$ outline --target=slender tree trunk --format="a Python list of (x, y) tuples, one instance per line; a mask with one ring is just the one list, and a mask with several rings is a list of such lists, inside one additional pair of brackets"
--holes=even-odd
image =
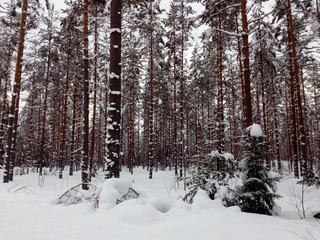
[(73, 175), (75, 159), (76, 159), (76, 152), (75, 154), (76, 147), (75, 149), (76, 143), (76, 133), (77, 115), (77, 98), (78, 100), (77, 91), (77, 87), (78, 89), (77, 82), (74, 86), (73, 99), (73, 112), (72, 123), (71, 142), (71, 158), (70, 162), (69, 175), (71, 176)]
[(5, 134), (5, 129), (4, 127), (6, 122), (6, 118), (7, 112), (6, 114), (7, 102), (7, 97), (8, 87), (10, 79), (10, 68), (12, 55), (11, 48), (11, 43), (9, 43), (8, 46), (7, 65), (6, 64), (5, 75), (5, 85), (3, 91), (3, 95), (2, 110), (1, 115), (0, 134), (0, 149), (2, 154), (4, 150), (3, 142)]
[(120, 165), (119, 161), (120, 155), (120, 137), (121, 115), (121, 16), (122, 0), (111, 0), (111, 19), (110, 23), (111, 27), (110, 40), (110, 65), (109, 94), (108, 121), (107, 149), (107, 170), (106, 177), (108, 178), (113, 177), (120, 178)]
[(16, 156), (16, 149), (17, 135), (18, 121), (19, 111), (20, 95), (21, 83), (19, 83), (18, 88), (18, 92), (16, 100), (16, 105), (15, 107), (13, 131), (12, 144), (12, 149), (10, 158), (11, 160), (10, 164), (9, 179), (11, 181), (13, 181), (13, 172), (15, 164)]
[(22, 62), (24, 47), (26, 19), (27, 15), (28, 7), (28, 0), (23, 0), (21, 19), (19, 37), (17, 56), (13, 90), (11, 106), (10, 105), (9, 116), (8, 129), (7, 138), (8, 136), (7, 144), (5, 162), (5, 169), (3, 178), (3, 182), (5, 183), (9, 182), (10, 178), (11, 170), (10, 166), (12, 162), (11, 156), (11, 152), (15, 152), (13, 144), (14, 143), (13, 139), (13, 135), (14, 125), (15, 119), (14, 119), (16, 111), (20, 110), (16, 108), (16, 104), (18, 96), (20, 93), (21, 74), (22, 66)]
[[(47, 67), (46, 71), (44, 96), (43, 109), (43, 113), (41, 125), (41, 139), (39, 152), (40, 154), (40, 160), (39, 158), (40, 164), (39, 174), (41, 177), (42, 173), (42, 170), (44, 166), (45, 162), (45, 144), (46, 128), (47, 114), (48, 102), (47, 104), (48, 98), (48, 91), (49, 79), (51, 63), (51, 28), (50, 30), (48, 49), (47, 64), (46, 62)], [(60, 174), (59, 177), (60, 179)], [(62, 174), (61, 177), (62, 179)]]
[(134, 155), (134, 130), (135, 104), (135, 94), (134, 85), (135, 80), (133, 79), (131, 83), (130, 92), (131, 100), (129, 106), (130, 110), (129, 108), (129, 131), (128, 136), (129, 134), (128, 151), (128, 165), (130, 173), (133, 174)]
[[(241, 41), (240, 37), (237, 37), (237, 47), (238, 53), (239, 69), (240, 73), (239, 74), (241, 82), (241, 93), (242, 107), (243, 111), (242, 113), (243, 117), (242, 118), (244, 119), (245, 110), (246, 102), (245, 93), (244, 80), (243, 67), (243, 63), (241, 47)], [(236, 17), (236, 28), (237, 34), (239, 34), (238, 17)], [(242, 126), (244, 129), (245, 125), (244, 121), (243, 120)]]
[[(153, 175), (154, 159), (154, 115), (153, 103), (153, 89), (154, 69), (153, 48), (153, 31), (151, 31), (150, 34), (150, 63), (150, 71), (149, 92), (149, 120), (148, 118), (149, 126), (149, 131), (148, 152), (148, 157), (149, 175), (149, 179), (152, 179)], [(153, 2), (151, 2), (151, 7), (150, 22), (152, 25), (153, 21)]]
[(185, 82), (184, 75), (184, 45), (185, 37), (184, 14), (184, 2), (183, 0), (181, 1), (182, 23), (181, 50), (181, 58), (180, 79), (180, 101), (179, 105), (180, 119), (180, 126), (179, 133), (180, 137), (179, 142), (179, 150), (180, 154), (179, 158), (179, 176), (182, 177), (183, 175), (183, 168), (185, 159), (184, 144), (184, 80)]
[(242, 42), (243, 46), (242, 50), (243, 58), (243, 66), (244, 70), (243, 74), (244, 80), (244, 91), (245, 99), (244, 116), (245, 128), (249, 127), (253, 123), (252, 116), (252, 106), (251, 99), (250, 72), (249, 51), (249, 42), (248, 31), (247, 10), (247, 1), (245, 0), (241, 0), (241, 4), (242, 26)]
[[(219, 30), (218, 33), (218, 39), (217, 43), (218, 61), (218, 97), (217, 112), (218, 132), (217, 136), (218, 138), (217, 149), (219, 153), (223, 153), (225, 148), (224, 139), (224, 122), (223, 124), (224, 119), (223, 94), (223, 48), (222, 41), (223, 41), (221, 32)], [(221, 18), (220, 14), (218, 14), (218, 19), (219, 21), (218, 25), (218, 29), (221, 29)]]
[[(66, 73), (66, 79), (64, 93), (63, 111), (62, 116), (62, 133), (60, 146), (59, 163), (59, 170), (60, 168), (59, 177), (60, 179), (60, 175), (62, 179), (62, 175), (63, 163), (66, 162), (67, 152), (66, 141), (67, 143), (67, 111), (68, 101), (69, 81), (70, 64), (71, 52), (71, 47), (70, 45), (71, 39), (69, 39), (67, 58)], [(70, 171), (69, 169), (69, 173), (70, 175)]]
[(273, 92), (272, 93), (273, 112), (274, 124), (274, 134), (276, 150), (276, 154), (277, 166), (279, 172), (283, 171), (282, 170), (281, 160), (280, 155), (280, 147), (279, 134), (278, 113), (276, 100), (276, 96), (274, 79), (273, 72), (271, 72), (271, 87)]
[(177, 71), (176, 67), (177, 69), (176, 63), (177, 65), (176, 46), (176, 35), (175, 30), (174, 28), (173, 43), (173, 82), (174, 86), (173, 93), (174, 98), (173, 101), (173, 158), (175, 175), (178, 176), (178, 161), (177, 156), (178, 158), (177, 145)]
[(90, 161), (89, 168), (89, 175), (91, 179), (93, 168), (94, 151), (95, 147), (95, 141), (96, 135), (95, 137), (96, 128), (95, 123), (96, 125), (96, 117), (97, 89), (97, 79), (98, 59), (97, 55), (98, 53), (98, 25), (97, 14), (98, 16), (97, 9), (97, 2), (95, 5), (95, 14), (94, 33), (94, 69), (93, 76), (94, 80), (93, 93), (94, 93), (93, 100), (93, 112), (92, 121), (91, 138), (90, 153), (89, 157)]
[(83, 74), (83, 94), (84, 98), (83, 103), (83, 127), (82, 160), (82, 190), (88, 190), (88, 184), (86, 184), (90, 181), (89, 162), (88, 158), (89, 156), (89, 52), (88, 47), (89, 49), (88, 32), (88, 0), (84, 0), (83, 11), (83, 66), (84, 70)]

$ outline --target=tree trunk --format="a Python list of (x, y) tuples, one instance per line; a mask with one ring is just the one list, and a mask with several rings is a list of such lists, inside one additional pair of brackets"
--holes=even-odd
[(185, 159), (184, 144), (184, 86), (185, 82), (184, 75), (184, 44), (185, 38), (184, 33), (185, 35), (184, 16), (184, 1), (182, 0), (181, 3), (182, 24), (181, 49), (181, 64), (180, 73), (179, 78), (180, 76), (180, 101), (179, 105), (180, 119), (180, 123), (179, 136), (180, 134), (179, 145), (180, 158), (179, 165), (179, 176), (182, 177), (183, 175), (183, 171)]
[[(62, 178), (62, 172), (63, 164), (66, 160), (67, 152), (66, 146), (67, 138), (67, 113), (68, 99), (69, 83), (69, 79), (71, 51), (71, 47), (70, 45), (71, 39), (69, 39), (67, 58), (66, 73), (66, 79), (64, 93), (63, 111), (62, 116), (62, 133), (60, 146), (59, 161), (59, 167)], [(70, 174), (70, 169), (69, 171), (69, 176)]]
[(120, 137), (121, 115), (121, 16), (122, 0), (111, 0), (111, 12), (110, 25), (111, 29), (110, 38), (110, 67), (109, 90), (109, 96), (108, 119), (107, 151), (107, 169), (106, 178), (114, 177), (119, 178), (120, 176), (120, 165), (119, 161), (120, 155)]
[(94, 33), (94, 69), (93, 76), (94, 80), (93, 93), (94, 93), (93, 100), (93, 112), (92, 121), (91, 138), (90, 153), (89, 157), (90, 161), (89, 168), (89, 175), (91, 179), (93, 168), (93, 163), (95, 144), (95, 140), (96, 136), (95, 131), (96, 117), (96, 113), (97, 93), (97, 77), (98, 59), (97, 54), (98, 56), (98, 33), (97, 6), (97, 2), (95, 5), (95, 14)]
[[(299, 69), (295, 44), (294, 28), (292, 14), (291, 5), (291, 1), (289, 0), (287, 1), (288, 7), (287, 5), (288, 34), (289, 54), (290, 62), (291, 68), (290, 66), (291, 82), (291, 101), (293, 112), (296, 116), (292, 116), (293, 125), (295, 129), (294, 123), (297, 128), (296, 134), (301, 133), (298, 138), (298, 134), (293, 141), (298, 141), (294, 143), (301, 151), (301, 156), (302, 158), (300, 163), (301, 165), (301, 171), (303, 176), (307, 178), (307, 156), (308, 154), (307, 149), (307, 145), (303, 114), (302, 101), (300, 86)], [(299, 150), (295, 150), (295, 154), (297, 154), (297, 160), (294, 161), (297, 165), (300, 157), (298, 151)], [(298, 177), (299, 174), (297, 170), (298, 166), (295, 166), (295, 177)], [(296, 123), (295, 119), (297, 117), (298, 123)]]
[(5, 162), (5, 169), (3, 178), (3, 182), (5, 183), (9, 182), (12, 169), (10, 166), (12, 162), (11, 156), (11, 152), (15, 152), (13, 144), (14, 143), (13, 139), (13, 135), (14, 125), (15, 119), (14, 119), (16, 111), (20, 110), (16, 108), (16, 104), (18, 96), (20, 93), (21, 74), (22, 66), (22, 62), (24, 47), (26, 19), (27, 15), (28, 7), (28, 0), (23, 0), (20, 28), (19, 35), (18, 49), (17, 54), (15, 74), (14, 78), (14, 82), (12, 98), (11, 104), (9, 112), (8, 129), (7, 138), (8, 136), (7, 144)]
[(245, 99), (244, 116), (245, 128), (249, 127), (253, 123), (252, 116), (252, 106), (251, 99), (250, 72), (249, 51), (249, 44), (248, 31), (247, 10), (247, 1), (245, 0), (241, 0), (241, 4), (242, 26), (242, 42), (243, 46), (242, 50), (243, 58), (243, 65), (244, 91)]
[(84, 98), (83, 103), (83, 127), (82, 160), (82, 190), (88, 190), (88, 184), (87, 184), (90, 180), (90, 175), (88, 167), (89, 163), (88, 159), (89, 151), (89, 53), (88, 46), (89, 48), (88, 35), (88, 0), (84, 0), (83, 11), (83, 68), (83, 94)]
[[(39, 153), (40, 154), (39, 159), (39, 174), (41, 177), (42, 173), (42, 170), (44, 166), (45, 162), (45, 158), (44, 147), (45, 149), (46, 123), (47, 119), (48, 91), (49, 79), (51, 63), (51, 44), (52, 38), (51, 27), (49, 30), (49, 38), (48, 49), (47, 64), (46, 62), (47, 67), (46, 71), (44, 97), (43, 109), (43, 113), (41, 125), (41, 139)], [(61, 177), (59, 173), (59, 178), (62, 178), (62, 171), (61, 173)]]
[[(149, 117), (148, 121), (149, 125), (149, 131), (148, 152), (148, 157), (149, 175), (149, 179), (152, 179), (153, 175), (154, 159), (154, 132), (153, 103), (153, 89), (154, 69), (153, 48), (153, 30), (151, 30), (150, 35), (150, 60), (149, 58), (150, 64), (150, 71), (149, 92)], [(153, 2), (151, 2), (151, 6), (150, 21), (151, 25), (153, 22)]]

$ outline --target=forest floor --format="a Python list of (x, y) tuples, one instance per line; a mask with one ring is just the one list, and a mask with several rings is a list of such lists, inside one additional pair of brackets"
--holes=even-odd
[[(0, 182), (0, 240), (77, 240), (100, 239), (125, 240), (228, 240), (232, 239), (243, 240), (320, 240), (320, 221), (312, 218), (313, 214), (320, 212), (320, 189), (308, 188), (303, 190), (305, 202), (306, 218), (301, 219), (297, 209), (300, 209), (301, 185), (296, 185), (296, 180), (290, 177), (284, 178), (278, 185), (278, 193), (284, 197), (276, 201), (283, 212), (278, 216), (267, 216), (255, 214), (243, 213), (236, 207), (225, 208), (218, 199), (213, 201), (209, 199), (204, 192), (199, 192), (194, 201), (191, 205), (180, 200), (184, 193), (183, 186), (175, 182), (173, 172), (167, 171), (155, 172), (152, 180), (148, 180), (148, 171), (136, 168), (133, 176), (123, 170), (121, 177), (141, 194), (141, 198), (126, 201), (117, 205), (110, 205), (110, 197), (115, 197), (115, 192), (121, 184), (114, 182), (103, 184), (98, 178), (93, 180), (94, 185), (107, 187), (114, 186), (113, 190), (101, 191), (100, 208), (94, 208), (92, 202), (86, 202), (71, 205), (57, 204), (57, 199), (71, 187), (80, 183), (81, 173), (77, 171), (74, 176), (69, 176), (65, 173), (64, 178), (59, 180), (57, 175), (46, 175), (42, 180), (43, 187), (38, 186), (38, 175), (34, 173), (14, 177), (14, 181), (6, 184)], [(0, 177), (3, 178), (3, 170), (0, 170)]]

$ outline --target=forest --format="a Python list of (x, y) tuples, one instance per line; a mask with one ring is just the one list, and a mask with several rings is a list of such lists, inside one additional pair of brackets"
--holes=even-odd
[(226, 206), (239, 205), (242, 211), (273, 215), (274, 200), (280, 197), (272, 188), (284, 176), (290, 175), (308, 186), (320, 186), (320, 58), (319, 54), (320, 30), (320, 2), (316, 0), (181, 0), (167, 1), (170, 8), (164, 9), (160, 0), (65, 0), (65, 8), (56, 10), (55, 1), (45, 0), (1, 0), (0, 8), (0, 165), (3, 170), (3, 183), (11, 183), (15, 176), (36, 172), (40, 177), (54, 171), (60, 180), (81, 171), (82, 190), (88, 189), (93, 178), (101, 171), (106, 179), (119, 178), (123, 171), (133, 174), (140, 167), (147, 171), (150, 180), (156, 172), (168, 169), (189, 189), (183, 199), (191, 204), (199, 189), (205, 190), (211, 199), (233, 178), (244, 176), (241, 191), (229, 188), (229, 195), (223, 200)]

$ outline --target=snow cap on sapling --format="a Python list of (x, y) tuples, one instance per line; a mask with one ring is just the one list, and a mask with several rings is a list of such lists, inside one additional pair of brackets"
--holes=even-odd
[(250, 135), (250, 136), (255, 137), (261, 137), (263, 136), (263, 132), (261, 126), (259, 124), (255, 124), (255, 123), (250, 126), (248, 128)]

